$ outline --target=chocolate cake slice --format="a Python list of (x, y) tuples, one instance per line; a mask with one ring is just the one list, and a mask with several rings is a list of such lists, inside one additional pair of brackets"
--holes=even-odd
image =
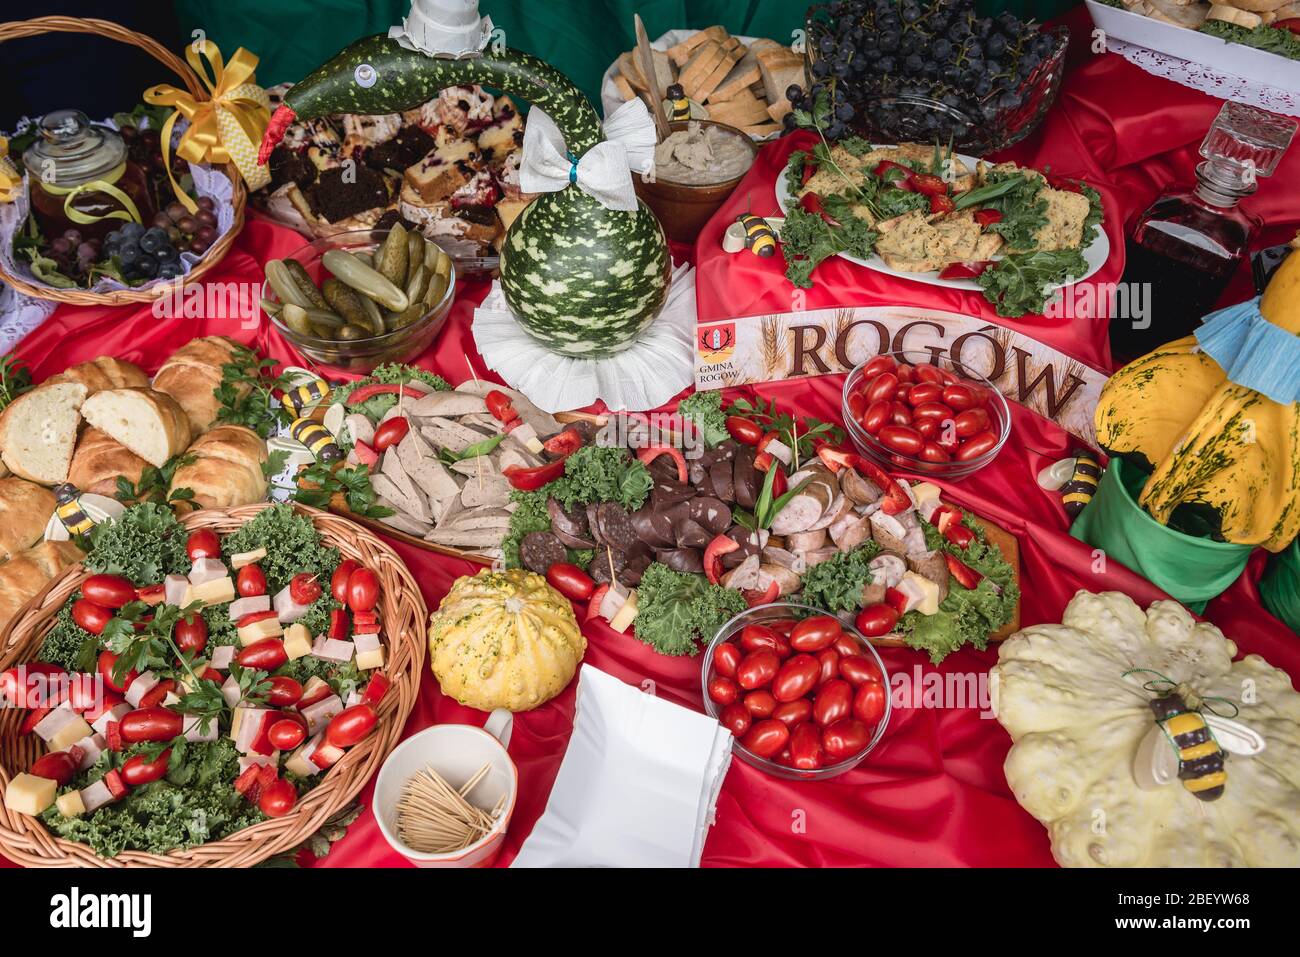
[(318, 182), (307, 191), (307, 197), (313, 212), (318, 216), (332, 223), (371, 209), (386, 206), (390, 200), (387, 183), (381, 174), (365, 167), (353, 168), (349, 165), (322, 171)]
[(366, 158), (367, 165), (376, 170), (390, 170), (399, 174), (417, 163), (436, 147), (435, 139), (424, 130), (418, 127), (405, 128), (393, 138), (371, 149)]

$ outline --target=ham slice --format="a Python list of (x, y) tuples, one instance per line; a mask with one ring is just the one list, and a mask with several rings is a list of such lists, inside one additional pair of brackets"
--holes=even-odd
[(308, 724), (308, 733), (314, 735), (325, 730), (331, 719), (345, 709), (343, 703), (337, 694), (332, 694), (320, 701), (301, 709), (301, 713)]
[(228, 610), (230, 620), (236, 622), (245, 615), (271, 610), (271, 598), (267, 594), (240, 598), (230, 603)]
[(226, 577), (228, 572), (222, 560), (204, 557), (194, 561), (188, 577), (189, 584), (197, 586), (211, 581)]
[(81, 790), (79, 794), (87, 815), (114, 801), (110, 791), (102, 779), (96, 781)]

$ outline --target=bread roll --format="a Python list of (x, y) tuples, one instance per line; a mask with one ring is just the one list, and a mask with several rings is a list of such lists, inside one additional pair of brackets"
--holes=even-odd
[(26, 602), (39, 592), (58, 574), (81, 559), (83, 555), (79, 547), (70, 541), (45, 541), (33, 548), (21, 552), (0, 566), (0, 630), (4, 629)]
[(66, 480), (80, 422), (79, 410), (87, 396), (87, 386), (75, 380), (44, 384), (18, 397), (0, 415), (0, 453), (6, 466), (16, 475), (45, 485), (56, 485)]
[(81, 415), (88, 423), (111, 437), (155, 467), (159, 467), (188, 447), (191, 437), (190, 422), (184, 410), (170, 395), (147, 388), (106, 389), (89, 397), (81, 406)]
[[(193, 435), (198, 436), (211, 428), (215, 422), (220, 405), (214, 394), (222, 379), (222, 367), (233, 359), (239, 344), (225, 337), (212, 336), (192, 340), (174, 353), (164, 362), (154, 379), (153, 389), (170, 395), (184, 410), (189, 418)], [(247, 394), (248, 386), (240, 388), (240, 395)]]
[(149, 463), (103, 432), (93, 427), (84, 429), (76, 446), (67, 479), (82, 492), (98, 494), (113, 497), (117, 489), (117, 477), (124, 477), (134, 485), (139, 483), (142, 473)]
[(102, 390), (128, 388), (144, 388), (149, 386), (149, 379), (141, 369), (133, 364), (110, 356), (100, 356), (93, 360), (73, 365), (64, 371), (45, 380), (45, 385), (63, 382), (76, 382), (86, 386), (88, 396)]
[(20, 478), (11, 477), (0, 479), (0, 561), (6, 560), (34, 545), (41, 540), (47, 523), (56, 506), (55, 496), (50, 490)]
[(179, 467), (174, 474), (169, 495), (182, 488), (189, 488), (195, 493), (189, 503), (179, 501), (175, 503), (178, 513), (193, 508), (230, 507), (260, 502), (266, 499), (268, 484), (261, 467), (267, 460), (266, 444), (255, 432), (242, 426), (226, 425), (212, 429), (200, 437), (187, 451), (186, 456), (195, 458), (192, 463)]

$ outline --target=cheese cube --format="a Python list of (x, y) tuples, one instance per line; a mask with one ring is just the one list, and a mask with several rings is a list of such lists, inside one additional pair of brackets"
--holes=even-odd
[(930, 521), (934, 510), (940, 503), (941, 489), (932, 483), (922, 482), (910, 487), (908, 492), (916, 507), (918, 514), (927, 521)]
[(56, 803), (59, 813), (66, 817), (77, 817), (83, 815), (86, 811), (80, 792), (72, 791), (58, 797)]
[(285, 763), (285, 769), (300, 777), (310, 777), (320, 773), (321, 769), (309, 759), (311, 755), (323, 742), (324, 732), (320, 732), (302, 744), (299, 748), (295, 750)]
[(637, 614), (637, 596), (634, 589), (629, 595), (626, 601), (609, 623), (611, 628), (617, 632), (625, 633)]
[(227, 603), (236, 599), (235, 583), (229, 575), (225, 577), (211, 580), (198, 585), (190, 585), (186, 592), (183, 607), (195, 602), (200, 602), (204, 605), (213, 605)]
[(278, 637), (284, 634), (283, 625), (275, 618), (268, 618), (253, 622), (245, 626), (237, 628), (237, 632), (241, 646), (246, 646), (263, 639), (271, 637)]
[(363, 652), (358, 652), (355, 657), (355, 663), (357, 668), (361, 671), (382, 668), (384, 664), (384, 652), (382, 647)]
[(296, 660), (311, 653), (313, 645), (310, 633), (306, 627), (299, 623), (293, 623), (284, 634), (284, 647), (290, 661)]
[(62, 728), (49, 740), (48, 744), (51, 751), (64, 751), (80, 740), (93, 734), (93, 729), (84, 719), (79, 716)]
[(41, 719), (34, 727), (34, 732), (43, 740), (48, 742), (63, 728), (78, 718), (78, 714), (66, 704), (52, 710)]
[(912, 586), (920, 592), (919, 600), (913, 607), (923, 615), (932, 615), (937, 614), (939, 607), (939, 586), (934, 582), (914, 572), (908, 571), (904, 576), (903, 582), (910, 582)]
[(267, 556), (267, 552), (265, 547), (246, 552), (237, 553), (231, 557), (231, 565), (236, 571), (246, 566), (261, 560)]
[(27, 773), (20, 773), (11, 780), (5, 794), (5, 807), (12, 811), (37, 816), (54, 803), (58, 784), (54, 780), (35, 776)]

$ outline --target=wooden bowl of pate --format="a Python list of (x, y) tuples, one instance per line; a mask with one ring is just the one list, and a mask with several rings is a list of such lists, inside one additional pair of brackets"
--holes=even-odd
[(759, 148), (750, 137), (733, 126), (708, 120), (670, 122), (671, 136), (657, 147), (655, 176), (633, 176), (636, 192), (658, 217), (668, 238), (677, 242), (694, 243), (701, 230), (752, 166)]

